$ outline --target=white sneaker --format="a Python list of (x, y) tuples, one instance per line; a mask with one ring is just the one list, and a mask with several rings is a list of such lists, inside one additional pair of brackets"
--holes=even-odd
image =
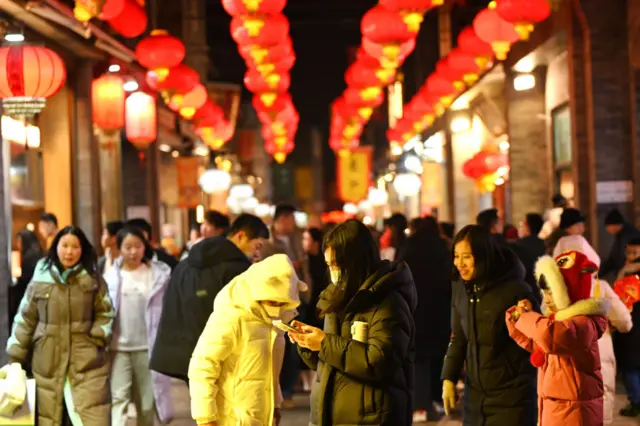
[(427, 422), (428, 418), (426, 410), (418, 410), (414, 412), (413, 417), (413, 423), (422, 423)]

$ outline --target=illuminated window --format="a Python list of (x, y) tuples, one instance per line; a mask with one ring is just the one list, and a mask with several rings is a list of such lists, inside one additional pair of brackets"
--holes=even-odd
[(555, 109), (551, 112), (552, 120), (553, 143), (554, 188), (556, 193), (560, 193), (564, 196), (569, 199), (573, 198), (574, 194), (573, 168), (572, 165), (572, 139), (571, 118), (569, 105), (565, 104)]

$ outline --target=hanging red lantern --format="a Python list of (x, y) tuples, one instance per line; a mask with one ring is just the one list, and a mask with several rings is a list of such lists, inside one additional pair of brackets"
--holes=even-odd
[[(245, 76), (244, 81), (245, 85), (250, 92), (255, 93), (280, 93), (288, 91), (290, 84), (290, 77), (288, 73), (278, 74), (280, 73), (275, 73), (264, 76), (259, 73), (255, 70), (248, 70)], [(265, 104), (269, 104), (266, 100)]]
[(192, 118), (192, 121), (196, 127), (203, 127), (212, 126), (224, 119), (224, 113), (221, 108), (209, 100), (199, 109), (198, 109)]
[(239, 45), (239, 52), (247, 64), (248, 67), (252, 67), (254, 68), (262, 64), (278, 62), (290, 56), (295, 56), (291, 40), (288, 36), (286, 41), (277, 45), (271, 46), (249, 45)]
[(293, 55), (284, 58), (277, 62), (271, 63), (264, 63), (255, 67), (256, 71), (257, 71), (264, 76), (274, 73), (282, 74), (283, 73), (288, 73), (293, 67), (297, 58)]
[(106, 74), (97, 79), (92, 82), (92, 103), (93, 123), (103, 131), (107, 133), (111, 133), (119, 131), (125, 124), (125, 100), (126, 94), (123, 87), (124, 81), (122, 77), (112, 74)]
[(408, 40), (416, 37), (423, 19), (422, 13), (410, 13), (404, 16), (397, 12), (392, 11), (381, 6), (374, 6), (363, 17), (361, 23), (361, 32), (364, 38), (379, 44), (394, 43), (402, 43)]
[(404, 11), (419, 11), (424, 13), (434, 6), (442, 5), (443, 0), (379, 0), (378, 3), (379, 5), (388, 9), (389, 10), (397, 12)]
[(465, 83), (470, 86), (476, 83), (479, 77), (481, 71), (476, 60), (472, 55), (465, 52), (460, 48), (454, 48), (448, 56), (450, 66), (462, 73), (462, 78)]
[(471, 55), (476, 58), (476, 62), (480, 68), (481, 71), (487, 69), (494, 55), (491, 45), (480, 39), (477, 35), (473, 27), (469, 26), (462, 30), (458, 38), (458, 46), (463, 52)]
[(53, 51), (44, 47), (21, 44), (0, 47), (0, 96), (5, 114), (12, 116), (32, 116), (40, 112), (45, 105), (46, 99), (57, 93), (66, 80), (66, 70), (62, 59)]
[(132, 38), (140, 36), (146, 30), (148, 23), (148, 18), (145, 11), (136, 0), (125, 0), (123, 9), (120, 14), (108, 20), (106, 20), (115, 31), (127, 38)]
[(73, 12), (75, 18), (81, 22), (88, 22), (93, 18), (99, 15), (102, 9), (104, 4), (104, 0), (75, 0), (75, 6)]
[(139, 150), (143, 150), (149, 147), (149, 145), (155, 141), (157, 137), (157, 119), (156, 102), (153, 97), (143, 92), (135, 92), (126, 99), (125, 115), (126, 113), (125, 126), (126, 138)]
[(474, 19), (473, 26), (475, 32), (480, 39), (490, 44), (498, 60), (505, 60), (512, 44), (519, 40), (519, 35), (515, 30), (514, 25), (504, 20), (500, 17), (495, 9), (497, 4), (493, 0), (487, 8), (481, 11)]
[(405, 42), (400, 44), (396, 43), (378, 44), (366, 38), (362, 38), (362, 47), (366, 52), (366, 53), (380, 61), (381, 67), (388, 69), (395, 69), (399, 68), (408, 55), (415, 49), (416, 42), (414, 38), (410, 39)]
[(359, 60), (356, 60), (347, 70), (345, 74), (345, 82), (350, 86), (358, 87), (385, 86), (393, 82), (396, 74), (396, 70), (382, 68), (377, 60), (370, 58), (373, 61), (378, 65), (375, 67), (370, 67), (371, 62), (367, 63)]
[(277, 45), (288, 36), (289, 30), (289, 22), (285, 16), (281, 14), (275, 14), (273, 15), (251, 15), (234, 17), (231, 22), (231, 34), (233, 39), (240, 45), (255, 45), (268, 46)]
[(440, 99), (441, 104), (446, 108), (450, 106), (453, 101), (454, 97), (458, 91), (457, 91), (452, 82), (438, 74), (434, 73), (427, 79), (426, 84), (426, 89), (432, 94), (436, 96)]
[(465, 87), (465, 84), (463, 80), (464, 72), (456, 68), (451, 66), (450, 58), (448, 56), (439, 60), (436, 65), (436, 72), (442, 77), (452, 82), (453, 85), (457, 92), (463, 91)]
[(202, 139), (205, 144), (214, 150), (219, 150), (233, 137), (234, 129), (232, 125), (227, 121), (222, 119), (213, 125), (205, 127), (201, 127), (196, 130), (196, 132)]
[(280, 93), (276, 95), (276, 96), (272, 104), (270, 105), (265, 104), (262, 98), (258, 95), (253, 96), (252, 103), (253, 107), (259, 112), (272, 113), (285, 108), (287, 104), (292, 103), (291, 96), (287, 93)]
[(146, 82), (152, 90), (161, 92), (167, 103), (169, 103), (172, 96), (176, 94), (185, 94), (191, 91), (200, 83), (200, 79), (198, 73), (191, 68), (183, 64), (179, 65), (169, 70), (169, 74), (162, 81), (154, 71), (148, 71), (146, 75)]
[(283, 164), (286, 160), (287, 156), (292, 152), (295, 146), (293, 140), (287, 138), (281, 139), (275, 138), (277, 139), (269, 140), (265, 141), (265, 151), (274, 158), (275, 162), (279, 164)]
[(530, 33), (534, 30), (534, 25), (547, 19), (551, 14), (551, 6), (548, 0), (496, 0), (496, 10), (499, 16), (506, 21), (513, 24), (517, 33), (519, 34), (521, 40), (528, 40)]
[(126, 0), (106, 0), (102, 8), (99, 18), (104, 21), (108, 21), (115, 18), (123, 13), (127, 2)]
[(277, 14), (282, 12), (286, 4), (286, 0), (222, 0), (222, 6), (228, 14), (232, 16), (256, 14)]
[(160, 81), (164, 80), (169, 73), (169, 69), (176, 67), (184, 60), (186, 53), (185, 47), (181, 40), (172, 36), (166, 30), (153, 30), (150, 35), (142, 40), (137, 44), (135, 52), (138, 62), (146, 68), (153, 71)]
[(384, 100), (384, 94), (381, 88), (377, 87), (371, 87), (362, 89), (354, 88), (348, 88), (343, 94), (345, 102), (357, 108), (358, 115), (364, 120), (369, 120), (373, 112), (373, 108), (378, 107)]
[(208, 93), (206, 88), (201, 84), (197, 84), (192, 90), (183, 95), (181, 94), (176, 94), (172, 96), (168, 106), (171, 110), (179, 112), (182, 117), (188, 120), (192, 118), (198, 109), (202, 107), (208, 99)]

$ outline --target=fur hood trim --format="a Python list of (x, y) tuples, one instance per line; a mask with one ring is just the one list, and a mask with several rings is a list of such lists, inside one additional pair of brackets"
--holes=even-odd
[(601, 298), (591, 298), (587, 299), (581, 300), (559, 311), (555, 314), (555, 320), (560, 321), (572, 318), (572, 317), (584, 315), (585, 316), (606, 316), (609, 312), (611, 305), (609, 300)]
[(571, 306), (571, 300), (562, 274), (554, 259), (550, 256), (547, 255), (540, 258), (535, 265), (535, 274), (536, 280), (539, 284), (543, 275), (547, 287), (551, 290), (555, 304), (560, 311)]

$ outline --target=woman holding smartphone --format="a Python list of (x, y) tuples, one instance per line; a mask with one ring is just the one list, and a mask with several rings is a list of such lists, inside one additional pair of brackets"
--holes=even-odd
[(368, 228), (359, 221), (350, 220), (332, 230), (325, 238), (323, 250), (330, 273), (332, 284), (321, 294), (318, 307), (324, 320), (324, 330), (297, 321), (292, 324), (299, 332), (289, 332), (290, 339), (297, 344), (302, 358), (307, 365), (318, 372), (311, 394), (311, 426), (327, 426), (345, 424), (374, 424), (384, 426), (408, 426), (412, 424), (412, 407), (414, 339), (415, 329), (413, 315), (417, 302), (416, 290), (411, 273), (406, 265), (382, 261), (376, 244)]

